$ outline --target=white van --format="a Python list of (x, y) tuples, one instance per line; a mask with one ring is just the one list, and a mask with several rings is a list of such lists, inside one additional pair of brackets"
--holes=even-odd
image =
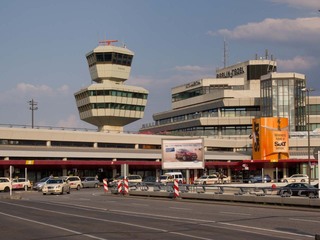
[(185, 181), (181, 172), (169, 172), (167, 173), (166, 173), (160, 176), (160, 183), (167, 184), (165, 183), (174, 182), (172, 181), (176, 180), (180, 183), (184, 183)]

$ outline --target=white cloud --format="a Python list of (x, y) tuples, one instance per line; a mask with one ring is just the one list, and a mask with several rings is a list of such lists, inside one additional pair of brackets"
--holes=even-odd
[(208, 71), (208, 68), (197, 66), (185, 65), (187, 66), (176, 66), (174, 69), (178, 71), (182, 71), (197, 72), (204, 72)]
[(317, 60), (313, 57), (309, 57), (297, 56), (292, 59), (283, 60), (279, 59), (277, 60), (278, 66), (278, 70), (281, 69), (281, 71), (296, 71), (294, 72), (301, 71), (311, 69), (311, 68), (316, 66), (318, 64)]
[(209, 31), (208, 34), (211, 35), (221, 35), (227, 37), (231, 39), (242, 40), (248, 40), (271, 41), (282, 42), (286, 43), (291, 42), (298, 42), (302, 44), (313, 43), (318, 43), (320, 38), (320, 17), (315, 17), (313, 18), (282, 19), (273, 19), (269, 18), (264, 20), (261, 22), (257, 22), (249, 23), (245, 25), (238, 26), (232, 30), (224, 29), (219, 30), (215, 32)]
[(14, 88), (1, 93), (0, 98), (1, 101), (14, 101), (16, 98), (18, 102), (20, 98), (31, 98), (44, 97), (42, 96), (49, 97), (56, 97), (61, 95), (62, 94), (67, 95), (65, 94), (69, 94), (69, 88), (66, 84), (56, 89), (52, 88), (47, 85), (41, 84), (43, 85), (34, 85), (27, 83), (18, 83)]
[(271, 0), (271, 2), (275, 3), (286, 4), (292, 7), (299, 8), (303, 8), (314, 9), (316, 12), (319, 8), (320, 10), (320, 4), (319, 0)]
[(56, 125), (57, 127), (74, 128), (79, 128), (81, 124), (80, 121), (79, 116), (71, 115), (70, 115), (66, 118), (68, 119), (63, 119), (59, 120), (57, 124)]

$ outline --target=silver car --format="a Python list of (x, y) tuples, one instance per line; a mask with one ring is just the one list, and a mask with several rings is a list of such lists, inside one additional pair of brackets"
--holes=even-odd
[(95, 177), (82, 177), (81, 179), (82, 187), (85, 188), (98, 188), (100, 185), (100, 181)]
[(41, 179), (33, 185), (33, 189), (39, 191), (41, 191), (44, 185), (49, 179), (51, 177), (46, 177)]

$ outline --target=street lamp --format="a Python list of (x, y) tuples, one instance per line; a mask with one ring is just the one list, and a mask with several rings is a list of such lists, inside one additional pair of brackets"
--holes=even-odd
[(311, 170), (310, 153), (310, 103), (310, 92), (314, 91), (314, 89), (312, 88), (302, 88), (304, 89), (300, 89), (304, 92), (306, 92), (307, 100), (307, 130), (308, 148), (308, 169), (309, 183), (310, 185), (311, 179)]
[(36, 103), (33, 99), (30, 101), (29, 100), (30, 109), (32, 112), (32, 128), (34, 128), (34, 111), (38, 109), (37, 105), (37, 101)]

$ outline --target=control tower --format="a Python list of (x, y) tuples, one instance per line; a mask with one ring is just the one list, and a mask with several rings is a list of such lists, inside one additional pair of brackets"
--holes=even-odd
[(147, 102), (148, 92), (146, 89), (140, 87), (125, 85), (124, 82), (128, 79), (130, 74), (132, 61), (134, 53), (125, 47), (111, 45), (118, 40), (107, 40), (99, 42), (100, 45), (86, 55), (92, 81), (96, 82), (86, 88), (82, 89), (74, 94), (77, 106), (81, 120), (97, 126), (99, 131), (114, 132), (122, 132), (124, 126), (137, 120), (143, 118), (145, 107)]

